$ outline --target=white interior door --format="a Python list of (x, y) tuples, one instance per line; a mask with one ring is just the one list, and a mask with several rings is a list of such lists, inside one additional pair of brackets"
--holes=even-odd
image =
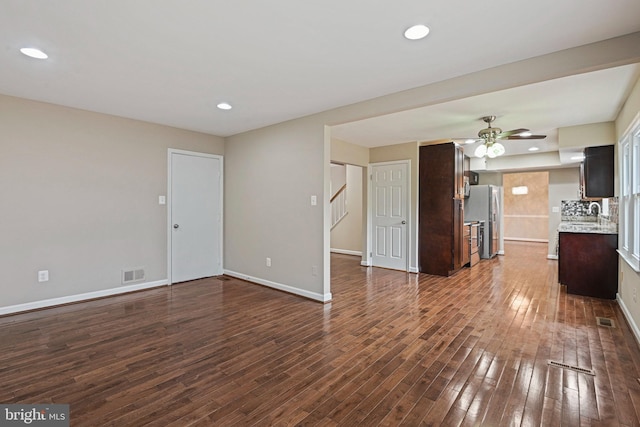
[(169, 275), (170, 283), (175, 283), (222, 274), (222, 158), (218, 156), (174, 150), (170, 150), (169, 155), (170, 166), (169, 219)]
[(372, 164), (371, 171), (371, 194), (372, 198), (371, 209), (371, 243), (372, 249), (371, 254), (373, 266), (407, 271), (408, 206), (408, 174), (409, 166), (407, 162)]

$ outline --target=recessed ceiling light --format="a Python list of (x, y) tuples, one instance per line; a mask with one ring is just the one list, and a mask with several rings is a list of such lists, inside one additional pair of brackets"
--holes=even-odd
[(228, 103), (224, 102), (220, 102), (222, 103), (217, 104), (217, 108), (221, 109), (222, 110), (228, 110), (232, 109), (232, 106)]
[(430, 30), (427, 26), (421, 24), (415, 25), (407, 29), (404, 33), (405, 38), (412, 40), (417, 40), (421, 39), (425, 37), (429, 34)]
[(535, 147), (531, 147), (527, 150), (532, 152), (535, 151), (539, 151), (540, 149), (541, 148), (537, 147), (533, 146)]
[(34, 48), (22, 48), (21, 47), (20, 52), (27, 56), (38, 59), (47, 59), (48, 55), (42, 51), (38, 49)]

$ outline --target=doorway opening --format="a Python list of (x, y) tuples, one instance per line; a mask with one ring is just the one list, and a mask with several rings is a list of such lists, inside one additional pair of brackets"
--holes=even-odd
[(504, 173), (503, 178), (504, 196), (504, 209), (504, 240), (548, 243), (549, 217), (549, 175), (548, 171), (534, 172)]
[(364, 217), (365, 211), (363, 207), (364, 199), (364, 175), (366, 171), (360, 166), (331, 162), (330, 196), (331, 212), (331, 225), (330, 248), (331, 252), (362, 257), (365, 238)]

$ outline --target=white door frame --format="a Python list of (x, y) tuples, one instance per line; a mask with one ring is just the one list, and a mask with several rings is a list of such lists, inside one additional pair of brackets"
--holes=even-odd
[(223, 204), (224, 196), (223, 192), (224, 186), (224, 169), (223, 156), (219, 155), (189, 151), (169, 148), (167, 156), (168, 169), (167, 196), (166, 204), (167, 208), (167, 227), (166, 231), (167, 235), (167, 279), (168, 285), (172, 285), (172, 239), (173, 235), (172, 230), (173, 221), (171, 208), (172, 204), (172, 196), (171, 191), (172, 185), (172, 154), (178, 154), (198, 157), (219, 159), (220, 163), (220, 171), (219, 190), (220, 198), (219, 202), (220, 212), (219, 232), (220, 238), (219, 246), (220, 252), (220, 264), (221, 272), (224, 271), (223, 256), (224, 226), (223, 228), (224, 220), (223, 215), (224, 209)]
[(373, 266), (372, 255), (373, 230), (372, 223), (373, 210), (372, 183), (372, 173), (373, 167), (398, 164), (404, 164), (407, 166), (406, 183), (407, 194), (406, 201), (407, 222), (404, 228), (406, 234), (405, 239), (405, 246), (406, 262), (405, 271), (409, 272), (410, 259), (411, 235), (410, 231), (412, 226), (411, 203), (411, 160), (394, 161), (370, 163), (367, 168), (367, 173), (368, 177), (367, 184), (367, 226), (366, 249), (361, 265), (366, 266)]

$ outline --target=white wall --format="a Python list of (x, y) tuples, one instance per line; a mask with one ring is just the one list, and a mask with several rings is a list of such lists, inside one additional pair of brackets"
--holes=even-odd
[[(619, 258), (620, 269), (619, 274), (618, 299), (636, 335), (636, 339), (640, 342), (640, 302), (633, 300), (633, 294), (640, 294), (640, 273), (635, 272), (620, 256)], [(616, 120), (616, 132), (618, 141), (622, 137), (627, 129), (640, 112), (640, 78), (636, 83), (631, 93)], [(619, 179), (616, 183), (616, 194), (619, 194)]]
[[(561, 221), (561, 214), (560, 209), (562, 200), (574, 200), (578, 199), (579, 187), (579, 167), (574, 167), (570, 168), (549, 170), (549, 230), (548, 257), (555, 260), (557, 257), (556, 249), (557, 229)], [(558, 212), (553, 212), (553, 207), (558, 208)]]
[[(147, 282), (166, 281), (167, 247), (167, 208), (158, 204), (158, 196), (167, 194), (167, 149), (174, 148), (217, 154), (224, 154), (222, 138), (148, 123), (0, 95), (0, 198), (1, 202), (0, 241), (0, 308), (121, 287), (121, 269), (145, 266)], [(37, 283), (38, 270), (49, 270), (49, 282)]]

